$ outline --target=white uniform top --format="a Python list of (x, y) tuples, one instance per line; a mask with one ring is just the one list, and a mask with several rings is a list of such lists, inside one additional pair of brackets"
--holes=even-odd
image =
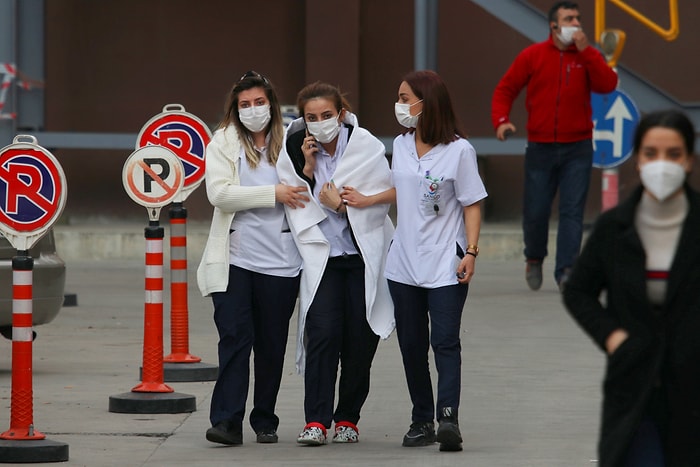
[[(330, 252), (329, 257), (335, 257), (344, 255), (359, 254), (351, 238), (346, 213), (337, 213), (332, 209), (319, 203), (326, 211), (327, 218), (319, 223), (319, 227), (330, 244)], [(313, 191), (314, 196), (318, 201), (321, 188), (332, 180), (338, 164), (347, 146), (349, 129), (341, 124), (340, 130), (337, 140), (335, 152), (332, 156), (325, 150), (321, 144), (317, 143), (318, 151), (315, 156), (316, 160), (314, 172), (315, 185)], [(337, 187), (340, 192), (343, 187)]]
[[(277, 202), (274, 208), (256, 208), (238, 211), (231, 224), (230, 245), (230, 264), (255, 272), (282, 277), (294, 277), (300, 273), (302, 260), (288, 226), (283, 205)], [(260, 161), (257, 168), (251, 168), (244, 152), (241, 148), (239, 170), (241, 186), (276, 185), (279, 181), (276, 169), (269, 161), (266, 148), (260, 151)]]
[(392, 165), (392, 179), (396, 189), (397, 219), (396, 229), (386, 262), (385, 277), (399, 283), (428, 288), (434, 288), (457, 284), (456, 272), (460, 259), (457, 255), (457, 243), (464, 252), (466, 239), (463, 208), (485, 198), (487, 194), (477, 168), (476, 152), (470, 143), (462, 138), (449, 144), (436, 146), (419, 159), (417, 153), (414, 134), (407, 133), (396, 137), (393, 144)]

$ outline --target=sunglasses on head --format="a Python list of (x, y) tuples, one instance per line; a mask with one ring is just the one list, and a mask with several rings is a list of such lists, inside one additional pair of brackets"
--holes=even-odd
[(269, 85), (267, 78), (255, 71), (251, 70), (249, 71), (248, 71), (239, 79), (239, 83), (244, 80), (250, 78), (256, 78), (261, 80), (265, 83), (263, 84)]

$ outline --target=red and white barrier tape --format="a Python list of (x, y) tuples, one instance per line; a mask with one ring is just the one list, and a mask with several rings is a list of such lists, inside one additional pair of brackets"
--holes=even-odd
[(17, 80), (16, 85), (20, 88), (28, 91), (37, 88), (43, 88), (44, 84), (43, 81), (35, 80), (28, 77), (18, 70), (14, 64), (10, 63), (4, 63), (0, 62), (0, 75), (2, 75), (2, 80), (0, 83), (0, 119), (16, 119), (16, 112), (11, 112), (7, 113), (3, 111), (7, 97), (7, 93), (12, 84), (12, 80)]

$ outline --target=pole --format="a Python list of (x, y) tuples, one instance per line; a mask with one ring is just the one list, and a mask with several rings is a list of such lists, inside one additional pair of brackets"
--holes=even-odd
[(610, 168), (606, 169), (603, 169), (602, 173), (601, 190), (602, 211), (605, 211), (616, 206), (619, 200), (619, 172), (617, 168)]

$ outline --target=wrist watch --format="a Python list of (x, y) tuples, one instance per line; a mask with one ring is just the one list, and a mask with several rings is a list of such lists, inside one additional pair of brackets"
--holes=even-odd
[(479, 253), (479, 249), (477, 245), (472, 244), (468, 244), (466, 249), (466, 253), (469, 254), (471, 254), (476, 257)]

